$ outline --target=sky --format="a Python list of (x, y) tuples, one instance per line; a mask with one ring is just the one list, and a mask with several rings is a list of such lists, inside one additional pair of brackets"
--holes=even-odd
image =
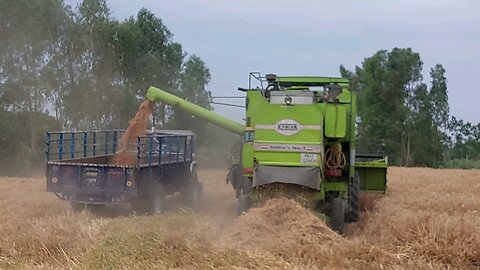
[[(254, 71), (284, 75), (339, 76), (338, 68), (341, 63), (350, 70), (380, 49), (390, 50), (395, 47), (410, 47), (422, 56), (424, 81), (430, 82), (429, 71), (437, 63), (442, 64), (446, 70), (451, 115), (475, 123), (480, 122), (480, 112), (477, 105), (480, 101), (480, 88), (474, 81), (480, 74), (480, 0), (347, 0), (329, 1), (307, 0), (178, 0), (174, 1), (158, 0), (109, 0), (108, 4), (115, 19), (122, 20), (136, 14), (140, 8), (145, 7), (160, 17), (174, 35), (174, 41), (181, 43), (189, 55), (195, 54), (201, 57), (210, 69), (212, 78), (208, 88), (214, 96), (229, 95), (241, 95), (236, 88), (248, 86), (248, 73)], [(215, 105), (215, 111), (240, 122), (244, 114), (244, 109)], [(76, 6), (79, 0), (65, 0), (68, 5)], [(237, 100), (241, 105), (243, 100)]]

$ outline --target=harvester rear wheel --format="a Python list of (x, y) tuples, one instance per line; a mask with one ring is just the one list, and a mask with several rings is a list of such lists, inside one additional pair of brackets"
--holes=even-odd
[(349, 193), (349, 208), (350, 208), (346, 216), (347, 223), (348, 222), (354, 222), (358, 221), (359, 217), (360, 206), (359, 204), (360, 182), (360, 178), (358, 172), (356, 172), (354, 177), (353, 177), (349, 186), (348, 195)]
[(238, 217), (239, 216), (248, 211), (252, 206), (252, 202), (249, 196), (249, 194), (241, 194), (238, 199), (237, 209), (236, 213)]
[(345, 221), (344, 200), (341, 198), (337, 197), (333, 199), (332, 204), (332, 209), (331, 214), (330, 225), (333, 230), (340, 234), (343, 234)]

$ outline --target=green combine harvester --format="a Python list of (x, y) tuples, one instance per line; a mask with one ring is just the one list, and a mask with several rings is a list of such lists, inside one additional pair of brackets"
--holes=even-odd
[[(265, 187), (277, 185), (294, 186), (307, 191), (310, 201), (313, 201), (316, 209), (323, 213), (333, 229), (342, 234), (345, 221), (357, 221), (359, 217), (359, 192), (363, 191), (384, 193), (386, 189), (387, 158), (382, 153), (356, 153), (356, 93), (349, 90), (349, 80), (344, 78), (312, 77), (286, 77), (270, 74), (263, 77), (258, 73), (250, 73), (249, 89), (238, 88), (246, 94), (246, 124), (242, 125), (155, 87), (149, 87), (146, 97), (153, 102), (160, 102), (177, 107), (239, 135), (243, 138), (242, 144), (234, 155), (228, 178), (236, 192), (238, 200), (238, 215), (249, 209)], [(256, 79), (259, 86), (253, 89), (252, 84)]]

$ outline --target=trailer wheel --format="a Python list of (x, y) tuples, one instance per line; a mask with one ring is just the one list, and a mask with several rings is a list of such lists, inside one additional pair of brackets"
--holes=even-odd
[(249, 194), (241, 194), (238, 199), (237, 209), (236, 212), (237, 216), (239, 216), (246, 212), (251, 208), (253, 203), (249, 196)]
[(72, 200), (71, 205), (71, 210), (72, 208), (73, 212), (76, 212), (77, 213), (82, 211), (86, 209), (86, 203), (73, 202)]
[(102, 212), (106, 207), (106, 205), (104, 204), (87, 204), (86, 207), (89, 211), (95, 214), (98, 214)]
[(182, 204), (187, 207), (191, 208), (195, 208), (201, 198), (203, 194), (203, 186), (202, 184), (198, 182), (197, 170), (194, 167), (193, 171), (190, 176), (187, 183), (183, 186), (180, 192), (180, 196)]
[(181, 200), (183, 205), (190, 208), (195, 208), (195, 207), (199, 201), (202, 196), (203, 192), (203, 186), (202, 184), (197, 182), (198, 183), (189, 183), (185, 185), (182, 189), (180, 193)]
[(148, 204), (147, 214), (152, 215), (159, 214), (163, 213), (165, 204), (165, 193), (163, 188), (162, 185), (158, 184), (155, 188), (154, 193), (150, 194), (148, 202), (149, 206)]
[(141, 215), (151, 215), (160, 214), (164, 212), (165, 193), (163, 188), (160, 184), (155, 187), (153, 192), (148, 194), (144, 196), (138, 197), (130, 203), (136, 214)]
[(343, 199), (337, 197), (333, 199), (332, 204), (332, 209), (330, 223), (331, 228), (335, 231), (340, 234), (343, 234), (344, 229), (345, 217), (344, 204)]
[(348, 222), (354, 222), (358, 221), (360, 208), (359, 202), (360, 182), (360, 178), (358, 172), (356, 172), (349, 186), (348, 195), (349, 193), (349, 208), (350, 208), (346, 216), (347, 223)]

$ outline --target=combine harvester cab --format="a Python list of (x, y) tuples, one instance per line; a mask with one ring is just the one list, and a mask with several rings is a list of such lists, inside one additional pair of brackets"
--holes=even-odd
[[(236, 192), (238, 200), (238, 214), (248, 210), (254, 201), (262, 197), (263, 189), (279, 185), (302, 187), (317, 209), (321, 211), (334, 229), (342, 234), (345, 220), (358, 221), (360, 208), (359, 201), (360, 190), (379, 192), (386, 192), (386, 157), (371, 159), (356, 155), (356, 93), (349, 90), (349, 80), (344, 78), (312, 77), (282, 77), (271, 74), (263, 77), (258, 73), (250, 73), (249, 89), (238, 89), (246, 93), (246, 124), (241, 125), (212, 112), (152, 86), (147, 92), (147, 98), (153, 102), (158, 101), (178, 107), (241, 136), (242, 142), (241, 153), (234, 153), (237, 157), (232, 160), (241, 160), (231, 165), (228, 178)], [(259, 87), (253, 88), (251, 82), (257, 78)]]
[(171, 131), (151, 132), (137, 138), (136, 144), (131, 146), (127, 154), (120, 160), (115, 160), (120, 138), (124, 130), (105, 130), (103, 131), (69, 132), (47, 132), (46, 157), (47, 161), (46, 170), (47, 190), (57, 195), (60, 199), (70, 201), (73, 209), (78, 210), (88, 209), (94, 211), (104, 208), (106, 204), (130, 203), (134, 211), (139, 214), (154, 214), (164, 211), (164, 197), (179, 192), (183, 203), (192, 208), (200, 197), (202, 188), (197, 178), (194, 154), (194, 134), (189, 131)]

